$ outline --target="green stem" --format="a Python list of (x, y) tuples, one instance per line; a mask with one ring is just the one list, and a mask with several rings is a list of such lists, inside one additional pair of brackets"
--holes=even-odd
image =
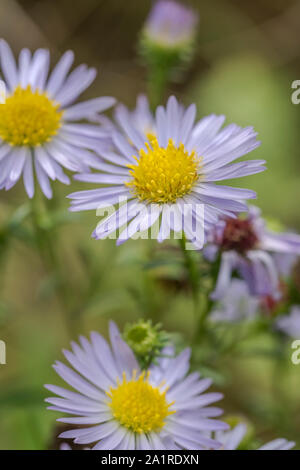
[(0, 292), (1, 294), (4, 286), (5, 276), (4, 277), (5, 270), (5, 266), (8, 252), (8, 248), (9, 244), (7, 239), (3, 237), (3, 240), (1, 240), (1, 234), (0, 237), (0, 264), (1, 268), (0, 273)]
[(209, 301), (205, 303), (201, 302), (200, 288), (199, 284), (200, 276), (197, 260), (195, 260), (193, 256), (191, 251), (186, 249), (186, 239), (183, 233), (182, 237), (179, 241), (180, 247), (182, 251), (185, 261), (185, 265), (188, 275), (193, 297), (194, 308), (195, 326), (193, 338), (194, 343), (199, 341), (205, 331), (205, 323), (207, 315), (209, 311), (210, 305)]
[(67, 284), (65, 278), (56, 248), (57, 246), (57, 240), (53, 239), (54, 233), (51, 226), (49, 229), (47, 222), (47, 210), (45, 207), (41, 210), (37, 196), (33, 196), (31, 208), (32, 222), (35, 235), (36, 244), (41, 258), (44, 264), (46, 269), (51, 275), (55, 276), (57, 283), (56, 293), (62, 309), (67, 331), (72, 338), (76, 332), (76, 324), (71, 303), (72, 298), (71, 293)]
[(152, 109), (155, 109), (161, 102), (164, 96), (164, 94), (168, 80), (169, 71), (167, 67), (159, 68), (154, 66), (149, 70), (148, 87), (148, 91), (150, 102)]

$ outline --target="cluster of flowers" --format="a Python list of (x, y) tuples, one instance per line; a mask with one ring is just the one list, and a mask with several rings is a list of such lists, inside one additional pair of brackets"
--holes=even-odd
[[(96, 71), (82, 64), (69, 73), (74, 57), (71, 51), (66, 52), (48, 77), (50, 59), (48, 50), (39, 49), (32, 56), (28, 49), (22, 49), (17, 63), (8, 44), (0, 40), (0, 62), (6, 90), (6, 98), (0, 106), (0, 189), (10, 190), (22, 176), (26, 192), (31, 199), (35, 191), (35, 176), (46, 198), (52, 198), (51, 180), (71, 184), (63, 169), (75, 172), (76, 181), (95, 183), (99, 187), (70, 193), (71, 211), (93, 210), (118, 205), (112, 213), (99, 223), (93, 234), (94, 238), (101, 239), (119, 230), (118, 244), (158, 223), (157, 241), (161, 242), (170, 237), (170, 233), (183, 230), (187, 239), (211, 262), (219, 265), (219, 273), (212, 299), (224, 301), (222, 308), (215, 311), (212, 318), (234, 320), (241, 312), (239, 299), (247, 297), (247, 317), (257, 310), (257, 303), (270, 298), (275, 303), (280, 299), (280, 279), (290, 269), (300, 251), (300, 237), (292, 233), (279, 233), (269, 230), (256, 207), (250, 207), (244, 202), (257, 196), (252, 190), (218, 184), (225, 180), (257, 174), (266, 169), (264, 160), (235, 161), (258, 147), (260, 143), (253, 128), (230, 124), (223, 127), (225, 117), (212, 114), (196, 121), (196, 107), (193, 103), (186, 109), (172, 95), (165, 106), (160, 106), (152, 113), (146, 96), (139, 96), (135, 110), (131, 111), (121, 104), (116, 105), (113, 121), (100, 114), (116, 104), (113, 97), (101, 97), (75, 104), (76, 99), (95, 79)], [(176, 357), (172, 346), (163, 350), (160, 358), (142, 371), (132, 350), (122, 339), (115, 325), (110, 326), (111, 348), (99, 334), (91, 333), (91, 343), (85, 338), (80, 338), (80, 346), (72, 342), (72, 352), (65, 351), (65, 356), (76, 371), (58, 362), (55, 366), (56, 370), (78, 393), (53, 386), (47, 387), (61, 398), (48, 399), (53, 409), (77, 416), (60, 421), (83, 426), (60, 435), (81, 444), (97, 443), (94, 449), (204, 449), (236, 449), (246, 430), (241, 425), (227, 432), (228, 425), (214, 418), (221, 414), (221, 409), (207, 406), (221, 398), (219, 393), (202, 393), (212, 384), (197, 373), (188, 374), (190, 350), (186, 350)], [(175, 23), (177, 40), (187, 43), (186, 22), (190, 32), (194, 20), (189, 11), (185, 22), (180, 10), (174, 9), (167, 26), (155, 9), (145, 30), (148, 39), (153, 35), (161, 46), (167, 45)], [(295, 306), (290, 316), (281, 316), (277, 326), (290, 335), (300, 332), (300, 309)], [(279, 439), (261, 448), (289, 448), (292, 444)], [(121, 197), (127, 199), (127, 211), (118, 204)], [(196, 224), (204, 236), (196, 236), (193, 229)], [(226, 296), (231, 299), (226, 306)]]
[[(209, 261), (221, 257), (219, 277), (213, 297), (219, 300), (228, 290), (232, 273), (237, 272), (245, 281), (251, 295), (278, 297), (279, 267), (273, 254), (278, 253), (289, 258), (300, 254), (300, 236), (293, 234), (276, 234), (266, 228), (257, 208), (251, 208), (247, 216), (238, 217), (249, 209), (243, 201), (257, 197), (252, 190), (216, 184), (221, 181), (258, 173), (265, 169), (263, 160), (255, 160), (232, 162), (255, 149), (260, 144), (252, 127), (242, 128), (233, 123), (222, 128), (225, 116), (210, 115), (195, 123), (196, 109), (194, 103), (186, 109), (171, 96), (166, 107), (160, 106), (152, 114), (146, 96), (139, 96), (135, 110), (131, 112), (121, 103), (115, 108), (115, 122), (101, 116), (101, 112), (116, 104), (113, 97), (102, 97), (74, 104), (75, 99), (94, 81), (97, 72), (84, 65), (77, 67), (68, 75), (74, 57), (71, 51), (65, 53), (48, 78), (49, 51), (39, 48), (32, 57), (28, 49), (22, 49), (17, 65), (7, 43), (2, 39), (0, 46), (1, 66), (7, 90), (6, 101), (0, 106), (0, 188), (10, 190), (22, 176), (28, 196), (33, 197), (35, 189), (33, 166), (42, 191), (48, 199), (53, 196), (49, 180), (57, 180), (70, 185), (70, 178), (63, 172), (63, 168), (76, 172), (75, 180), (102, 185), (97, 189), (70, 193), (72, 211), (98, 209), (117, 204), (121, 197), (128, 201), (126, 212), (120, 207), (99, 223), (93, 235), (97, 239), (105, 238), (125, 225), (126, 229), (120, 233), (117, 244), (158, 223), (157, 241), (161, 242), (170, 237), (170, 232), (183, 229), (187, 238), (200, 250), (205, 243), (205, 255)], [(194, 235), (194, 225), (205, 236)], [(200, 206), (204, 209), (200, 212), (196, 209)]]
[(300, 332), (300, 306), (292, 305), (289, 315), (281, 309), (289, 304), (289, 285), (295, 267), (298, 263), (300, 251), (300, 236), (293, 233), (275, 232), (269, 229), (265, 220), (261, 217), (260, 210), (256, 207), (250, 206), (247, 214), (235, 219), (220, 220), (209, 234), (209, 241), (204, 248), (204, 255), (209, 261), (219, 263), (219, 269), (217, 282), (211, 298), (220, 302), (210, 317), (217, 321), (233, 322), (248, 319), (253, 319), (258, 311), (264, 311), (276, 318), (274, 325), (288, 336), (299, 338)]

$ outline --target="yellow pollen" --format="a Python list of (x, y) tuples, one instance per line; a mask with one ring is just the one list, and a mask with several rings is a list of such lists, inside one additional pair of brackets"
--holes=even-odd
[(18, 86), (12, 95), (8, 96), (4, 104), (0, 105), (0, 135), (1, 139), (10, 144), (16, 146), (38, 146), (51, 140), (52, 136), (56, 134), (61, 125), (61, 121), (62, 111), (59, 111), (59, 105), (47, 97), (47, 94), (39, 91), (40, 90), (32, 91), (29, 85), (25, 90)]
[(149, 375), (144, 372), (136, 379), (136, 372), (134, 372), (131, 380), (127, 381), (126, 374), (123, 372), (123, 381), (118, 383), (116, 388), (111, 387), (109, 392), (105, 392), (111, 400), (108, 404), (112, 411), (114, 418), (127, 428), (136, 433), (148, 433), (152, 431), (158, 431), (162, 429), (165, 423), (164, 421), (166, 417), (176, 412), (174, 411), (169, 411), (169, 407), (175, 402), (168, 403), (166, 399), (166, 391), (162, 392), (159, 387), (153, 387), (149, 382)]
[(147, 201), (153, 203), (173, 203), (178, 199), (191, 192), (193, 186), (199, 177), (199, 169), (201, 161), (201, 157), (197, 157), (195, 151), (189, 153), (181, 142), (177, 148), (171, 138), (166, 148), (160, 147), (156, 137), (151, 137), (150, 143), (144, 142), (147, 150), (141, 149), (139, 153), (139, 158), (135, 156), (136, 164), (128, 165), (133, 180), (125, 184), (131, 188), (131, 192), (141, 201)]
[(156, 135), (155, 135), (154, 131), (148, 130), (145, 134), (149, 142), (150, 142), (156, 139)]

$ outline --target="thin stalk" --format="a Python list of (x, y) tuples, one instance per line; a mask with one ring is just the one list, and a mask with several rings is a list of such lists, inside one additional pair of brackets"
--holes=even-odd
[(168, 74), (169, 72), (167, 68), (162, 68), (158, 69), (156, 68), (153, 70), (149, 70), (148, 84), (148, 88), (150, 103), (153, 110), (160, 104), (163, 99), (166, 88), (168, 81)]
[(205, 303), (201, 302), (201, 295), (199, 282), (200, 280), (200, 276), (199, 269), (197, 261), (193, 257), (191, 251), (186, 249), (186, 239), (183, 233), (183, 237), (179, 240), (179, 244), (183, 254), (185, 262), (185, 266), (188, 274), (189, 282), (191, 287), (193, 299), (194, 307), (194, 312), (195, 326), (193, 338), (193, 342), (195, 343), (199, 341), (205, 331), (205, 324), (206, 320), (210, 307), (210, 300)]
[(58, 253), (57, 252), (57, 239), (53, 238), (54, 233), (53, 233), (52, 229), (47, 227), (47, 224), (43, 223), (43, 218), (46, 219), (47, 209), (45, 206), (41, 209), (36, 195), (32, 200), (31, 209), (32, 223), (35, 235), (36, 243), (40, 256), (48, 273), (54, 276), (57, 282), (57, 290), (56, 288), (57, 297), (60, 303), (67, 331), (72, 338), (76, 332), (76, 324), (71, 303), (71, 293), (65, 279)]

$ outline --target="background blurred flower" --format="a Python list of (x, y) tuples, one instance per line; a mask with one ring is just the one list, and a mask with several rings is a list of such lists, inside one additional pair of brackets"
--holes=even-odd
[[(149, 135), (156, 136), (155, 119), (154, 114), (152, 113), (148, 99), (146, 95), (140, 94), (137, 98), (135, 110), (128, 111), (128, 117), (132, 126), (138, 130), (144, 136), (146, 140)], [(115, 118), (116, 122), (120, 124), (122, 130), (122, 121), (124, 105), (118, 105), (115, 109)]]
[(171, 80), (178, 80), (183, 70), (189, 63), (194, 53), (194, 45), (198, 20), (197, 14), (191, 9), (181, 4), (171, 0), (160, 0), (155, 3), (147, 19), (141, 34), (139, 48), (140, 54), (148, 69), (149, 82), (148, 82), (151, 101), (152, 105), (157, 105), (162, 97), (167, 82)]
[[(123, 133), (116, 131), (112, 133), (115, 151), (99, 151), (103, 158), (102, 162), (97, 163), (97, 168), (106, 173), (93, 174), (87, 173), (75, 175), (76, 180), (107, 185), (95, 190), (82, 191), (71, 194), (71, 211), (77, 211), (103, 208), (118, 203), (120, 197), (128, 199), (127, 212), (121, 208), (99, 223), (93, 235), (97, 239), (104, 238), (126, 224), (126, 228), (119, 236), (117, 243), (123, 242), (136, 234), (146, 230), (158, 222), (160, 228), (156, 239), (160, 242), (170, 237), (170, 232), (183, 230), (188, 238), (198, 249), (202, 248), (204, 240), (200, 235), (200, 230), (193, 234), (193, 225), (198, 224), (205, 232), (215, 224), (224, 215), (232, 216), (236, 212), (247, 210), (247, 206), (240, 200), (257, 197), (252, 190), (214, 184), (229, 178), (235, 178), (258, 173), (264, 170), (264, 161), (259, 160), (245, 161), (233, 164), (231, 162), (255, 149), (261, 143), (256, 140), (256, 134), (251, 127), (243, 129), (233, 123), (220, 130), (226, 117), (212, 115), (205, 117), (195, 124), (196, 108), (192, 103), (184, 112), (175, 97), (170, 97), (165, 109), (161, 106), (157, 108), (154, 127), (156, 134), (147, 138), (132, 122), (129, 111), (123, 106), (118, 108), (118, 122), (122, 129)], [(199, 214), (198, 207), (204, 208), (204, 214)]]
[(171, 0), (158, 0), (154, 5), (150, 12), (144, 27), (144, 31), (147, 39), (163, 48), (176, 48), (183, 47), (189, 44), (194, 38), (198, 21), (198, 17), (196, 12), (182, 4)]
[(226, 219), (219, 222), (212, 230), (208, 237), (209, 244), (205, 249), (204, 253), (207, 259), (214, 260), (220, 255), (221, 261), (216, 287), (212, 295), (212, 299), (219, 299), (223, 297), (230, 284), (232, 274), (235, 270), (247, 283), (251, 295), (264, 295), (280, 296), (279, 281), (279, 274), (273, 256), (274, 253), (286, 254), (300, 254), (300, 236), (295, 234), (285, 233), (276, 233), (268, 230), (258, 208), (250, 206), (249, 215), (238, 219)]
[(203, 393), (211, 384), (211, 379), (200, 379), (200, 374), (196, 372), (186, 376), (189, 369), (190, 350), (186, 349), (176, 357), (172, 347), (166, 348), (162, 357), (146, 371), (141, 371), (132, 351), (122, 339), (116, 325), (110, 322), (110, 334), (111, 348), (101, 335), (91, 332), (91, 343), (85, 338), (81, 336), (80, 345), (72, 342), (72, 352), (64, 351), (65, 356), (76, 372), (58, 361), (54, 367), (57, 373), (77, 391), (73, 392), (53, 385), (46, 385), (46, 388), (62, 398), (49, 398), (45, 400), (53, 405), (48, 408), (77, 416), (70, 418), (60, 418), (59, 421), (85, 426), (61, 433), (60, 438), (73, 438), (75, 443), (86, 444), (97, 442), (93, 449), (122, 450), (145, 449), (200, 449), (206, 447), (218, 448), (219, 444), (215, 440), (204, 436), (205, 431), (228, 429), (228, 425), (213, 418), (223, 413), (221, 409), (208, 406), (223, 397), (221, 393)]
[(116, 100), (109, 97), (98, 98), (73, 105), (78, 96), (95, 80), (96, 70), (85, 65), (79, 66), (68, 75), (74, 56), (73, 52), (67, 51), (62, 57), (48, 78), (50, 55), (47, 49), (39, 49), (31, 56), (29, 49), (21, 49), (17, 65), (9, 46), (5, 41), (1, 39), (0, 46), (1, 67), (7, 88), (6, 102), (0, 107), (0, 188), (8, 190), (16, 184), (22, 174), (26, 191), (31, 199), (34, 194), (33, 162), (38, 181), (43, 192), (47, 198), (52, 198), (52, 190), (48, 179), (57, 180), (69, 185), (69, 180), (60, 167), (73, 171), (88, 171), (91, 164), (97, 162), (97, 157), (90, 151), (97, 149), (102, 132), (98, 125), (74, 123), (81, 120), (93, 120), (97, 114), (112, 106)]

